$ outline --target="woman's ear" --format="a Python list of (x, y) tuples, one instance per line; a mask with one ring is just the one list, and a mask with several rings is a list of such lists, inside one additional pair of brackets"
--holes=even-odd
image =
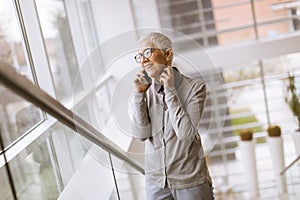
[(166, 50), (166, 60), (168, 65), (171, 65), (173, 57), (173, 50), (169, 48), (169, 49)]

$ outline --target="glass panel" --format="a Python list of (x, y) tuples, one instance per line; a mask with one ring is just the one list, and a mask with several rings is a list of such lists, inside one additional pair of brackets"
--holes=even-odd
[(50, 0), (36, 0), (36, 4), (41, 26), (48, 56), (50, 64), (52, 75), (54, 82), (55, 86), (56, 96), (58, 100), (63, 100), (72, 96), (73, 88), (73, 84), (76, 78), (78, 68), (76, 59), (72, 43), (72, 40), (64, 6), (64, 1)]
[[(76, 16), (80, 21), (80, 28), (82, 36), (84, 43), (84, 47), (79, 47), (77, 43), (75, 46), (77, 48), (85, 49), (88, 56), (84, 61), (80, 67), (81, 71), (85, 73), (85, 75), (82, 75), (82, 81), (85, 88), (86, 88), (86, 83), (90, 81), (96, 81), (99, 77), (99, 72), (104, 69), (101, 52), (99, 50), (99, 40), (97, 32), (97, 28), (96, 25), (98, 24), (97, 20), (94, 16), (94, 12), (95, 2), (93, 1), (88, 1), (76, 0), (76, 4), (78, 11), (78, 16)], [(84, 78), (88, 79), (86, 82)], [(89, 75), (86, 74), (89, 73)]]
[(279, 57), (268, 59), (263, 60), (264, 73), (267, 79), (266, 84), (266, 91), (268, 102), (270, 117), (271, 124), (275, 124), (280, 126), (283, 133), (288, 133), (292, 132), (297, 129), (298, 124), (297, 120), (294, 115), (289, 104), (291, 95), (288, 89), (290, 83), (288, 77), (289, 74), (295, 76), (295, 81), (296, 87), (300, 94), (300, 73), (299, 69), (300, 57), (300, 53), (293, 53), (295, 54), (284, 55)]
[(0, 56), (1, 60), (13, 66), (17, 70), (21, 72), (25, 75), (30, 79), (32, 79), (31, 71), (27, 64), (21, 37), (21, 33), (18, 26), (18, 21), (14, 10), (12, 1), (0, 0), (0, 43), (1, 48), (0, 51)]
[[(117, 188), (114, 188), (114, 190), (112, 194), (113, 195), (117, 197), (118, 194), (116, 189), (118, 189), (120, 199), (146, 199), (145, 180), (145, 176), (141, 173), (135, 169), (133, 168), (127, 163), (119, 159), (112, 155), (111, 155), (114, 171), (117, 184)], [(141, 164), (141, 166), (142, 166), (144, 155), (143, 153), (134, 151), (136, 152), (129, 152), (128, 155), (136, 162)], [(136, 149), (137, 145), (132, 145), (131, 147), (135, 146)], [(140, 150), (135, 149), (139, 152)], [(131, 150), (128, 151), (132, 151), (132, 148)]]
[(114, 193), (112, 193), (115, 186), (110, 163), (108, 153), (101, 148), (88, 141), (68, 128), (60, 124), (53, 129), (53, 139), (59, 167), (64, 184), (64, 189), (58, 198), (62, 200), (76, 199), (80, 197), (84, 199), (117, 199)]
[[(13, 196), (10, 183), (9, 182), (8, 176), (7, 173), (5, 165), (4, 167), (3, 165), (0, 169), (0, 195), (1, 199), (6, 200), (10, 200), (14, 199)], [(1, 160), (4, 158), (1, 156), (0, 160), (1, 158)], [(1, 163), (3, 162), (0, 162), (0, 164)]]
[(278, 125), (281, 129), (283, 134), (292, 132), (292, 131), (297, 129), (298, 125), (298, 121), (294, 117), (292, 110), (290, 108), (289, 103), (287, 100), (285, 95), (287, 91), (287, 86), (288, 82), (287, 79), (278, 79), (275, 77), (271, 79), (269, 79), (266, 83), (266, 89), (268, 101), (268, 105), (271, 124)]
[(0, 85), (0, 93), (2, 94), (0, 100), (0, 123), (2, 131), (2, 135), (4, 146), (5, 148), (12, 143), (25, 133), (34, 127), (43, 120), (43, 118), (41, 110), (32, 105), (10, 91), (1, 84)]
[(101, 113), (95, 117), (97, 117), (98, 126), (102, 129), (103, 128), (104, 128), (108, 121), (109, 119), (110, 121), (112, 111), (111, 108), (110, 103), (111, 105), (110, 98), (111, 97), (107, 87), (105, 85), (96, 90), (96, 98), (97, 98), (95, 103), (96, 113)]
[(44, 138), (48, 135), (44, 135), (38, 139), (33, 143), (27, 147), (19, 154), (9, 162), (9, 166), (13, 177), (14, 184), (18, 198), (19, 199), (45, 199), (49, 200), (53, 199), (57, 199), (58, 195), (59, 195), (56, 176), (51, 159), (51, 155), (49, 147), (49, 139)]
[(97, 33), (94, 20), (93, 17), (93, 12), (92, 8), (93, 6), (91, 1), (88, 1), (76, 0), (78, 7), (78, 12), (81, 28), (85, 43), (86, 47), (85, 45), (86, 48), (89, 52), (93, 50), (96, 48), (99, 42), (97, 35)]
[(286, 75), (290, 72), (292, 72), (296, 70), (299, 70), (300, 56), (300, 52), (296, 52), (298, 53), (289, 54), (280, 56), (275, 58), (265, 59), (263, 61), (264, 73), (266, 77), (281, 75)]
[[(238, 133), (242, 130), (247, 128), (252, 130), (255, 133), (263, 132), (268, 125), (263, 88), (261, 79), (260, 62), (253, 62), (232, 66), (223, 67), (222, 72), (224, 79), (224, 87), (226, 87), (228, 107), (228, 113), (226, 117), (229, 120), (224, 124), (223, 133), (230, 132), (235, 136), (226, 137), (224, 133), (224, 140), (219, 140), (220, 143), (223, 142), (225, 147), (218, 152), (211, 152), (208, 163), (214, 182), (215, 188), (221, 190), (226, 185), (230, 185), (234, 191), (240, 191), (232, 194), (238, 199), (246, 199), (247, 194), (244, 192), (248, 190), (247, 186), (246, 177), (247, 172), (244, 168), (238, 141), (239, 141)], [(269, 162), (265, 162), (270, 156), (265, 154), (267, 146), (265, 145), (257, 145), (256, 148), (261, 147), (256, 160), (257, 160), (258, 172), (264, 172), (264, 174), (260, 176), (263, 180), (258, 183), (262, 185), (266, 179), (274, 178), (268, 173), (270, 167)], [(264, 143), (266, 142), (265, 138), (258, 137), (256, 141), (258, 143)], [(217, 155), (223, 159), (217, 159)], [(228, 197), (224, 196), (225, 200)]]
[[(286, 179), (287, 189), (288, 192), (286, 200), (287, 199), (299, 199), (300, 195), (300, 159), (296, 160), (298, 155), (299, 157), (300, 153), (299, 151), (298, 154), (296, 154), (296, 156), (293, 154), (292, 153), (293, 157), (285, 157), (286, 163), (286, 165), (290, 165), (293, 161), (295, 163), (290, 166), (290, 167), (285, 173), (282, 177), (282, 178)], [(294, 140), (290, 140), (291, 138), (289, 140), (290, 143), (289, 144), (293, 146), (299, 145), (300, 144), (296, 144)], [(295, 137), (292, 139), (296, 139), (294, 138), (297, 137), (299, 142), (300, 137), (300, 133), (297, 134), (299, 135), (292, 135)]]
[(53, 127), (51, 129), (55, 149), (57, 156), (58, 163), (61, 173), (63, 184), (66, 185), (74, 174), (76, 170), (83, 160), (86, 155), (90, 145), (84, 138), (79, 136), (78, 134), (67, 127), (60, 123), (58, 123)]
[[(2, 135), (4, 147), (6, 147), (30, 129), (43, 120), (42, 114), (40, 110), (13, 93), (0, 83), (0, 126), (2, 130)], [(25, 51), (18, 26), (18, 22), (14, 10), (12, 1), (0, 0), (0, 47), (0, 59), (5, 62), (13, 66), (15, 70), (24, 75), (33, 82), (32, 71), (27, 61)]]
[[(268, 124), (267, 120), (265, 102), (264, 98), (263, 87), (261, 83), (260, 74), (260, 65), (256, 62), (251, 63), (238, 66), (233, 66), (228, 68), (224, 68), (223, 71), (225, 85), (227, 92), (228, 99), (229, 115), (231, 122), (232, 126), (228, 127), (225, 126), (225, 129), (232, 130), (235, 135), (236, 135), (243, 129), (247, 128), (251, 129), (254, 133), (263, 131), (265, 126)], [(259, 140), (259, 142), (263, 142), (266, 140)]]

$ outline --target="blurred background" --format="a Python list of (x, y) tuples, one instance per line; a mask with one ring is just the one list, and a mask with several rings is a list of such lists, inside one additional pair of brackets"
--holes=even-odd
[[(136, 52), (136, 42), (143, 32), (160, 29), (173, 39), (175, 55), (174, 66), (187, 75), (195, 77), (203, 77), (209, 86), (206, 105), (199, 130), (213, 180), (216, 199), (300, 199), (300, 162), (296, 161), (284, 174), (280, 175), (274, 167), (276, 156), (270, 147), (268, 129), (272, 124), (280, 127), (282, 146), (278, 146), (282, 151), (284, 168), (294, 161), (300, 153), (296, 130), (299, 129), (300, 109), (299, 101), (300, 83), (300, 1), (292, 0), (121, 0), (0, 0), (0, 61), (9, 64), (17, 73), (22, 75), (101, 132), (100, 138), (104, 135), (130, 155), (142, 155), (145, 144), (133, 140), (126, 122), (128, 98), (133, 90), (133, 85), (130, 81), (138, 67), (132, 58)], [(0, 133), (1, 137), (0, 166), (0, 199), (145, 199), (144, 188), (144, 176), (128, 166), (121, 160), (69, 128), (59, 120), (16, 94), (0, 82)], [(243, 159), (248, 158), (241, 149), (239, 133), (246, 129), (253, 133), (253, 144), (256, 185), (257, 194), (253, 195), (247, 176), (250, 170), (245, 167)], [(278, 177), (283, 180), (284, 190), (278, 190)], [(141, 163), (144, 159), (140, 156), (136, 160)], [(125, 99), (121, 103), (115, 99)]]

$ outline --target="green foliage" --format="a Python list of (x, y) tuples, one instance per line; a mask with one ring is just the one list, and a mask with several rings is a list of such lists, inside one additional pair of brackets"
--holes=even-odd
[(300, 108), (299, 95), (297, 93), (297, 89), (295, 83), (295, 76), (290, 74), (289, 73), (288, 80), (289, 80), (288, 91), (290, 93), (290, 97), (291, 98), (287, 99), (289, 103), (291, 109), (294, 115), (295, 116), (297, 117), (298, 125), (298, 130), (300, 130)]

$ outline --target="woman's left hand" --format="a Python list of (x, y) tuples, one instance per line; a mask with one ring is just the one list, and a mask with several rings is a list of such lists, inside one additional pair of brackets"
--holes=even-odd
[(163, 83), (165, 88), (174, 87), (174, 74), (173, 70), (171, 66), (169, 66), (165, 68), (160, 77), (160, 82)]

